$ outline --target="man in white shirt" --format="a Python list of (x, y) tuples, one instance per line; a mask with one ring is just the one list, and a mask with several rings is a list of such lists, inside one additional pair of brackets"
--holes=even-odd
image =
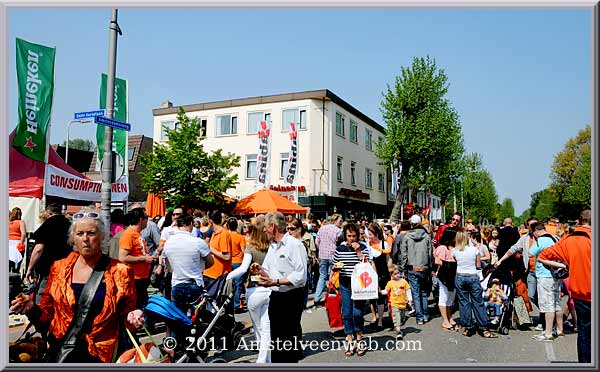
[(300, 346), (302, 335), (301, 319), (304, 302), (304, 288), (307, 277), (306, 267), (307, 257), (306, 249), (301, 241), (289, 235), (285, 234), (287, 225), (284, 215), (278, 212), (271, 212), (266, 215), (266, 233), (272, 242), (263, 263), (260, 285), (272, 288), (269, 306), (269, 313), (271, 336), (273, 347), (271, 358), (272, 363), (296, 363), (302, 358), (302, 350)]
[(199, 238), (192, 236), (193, 216), (187, 215), (182, 215), (177, 221), (177, 228), (165, 243), (163, 253), (167, 266), (172, 273), (171, 286), (171, 299), (185, 314), (188, 310), (189, 304), (199, 298), (204, 285), (203, 280), (203, 272), (206, 267), (210, 267), (214, 262), (213, 257), (205, 241)]

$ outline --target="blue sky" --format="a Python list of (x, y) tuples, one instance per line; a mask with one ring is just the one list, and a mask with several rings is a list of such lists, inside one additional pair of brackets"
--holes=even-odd
[[(118, 18), (124, 34), (118, 41), (117, 76), (129, 80), (131, 133), (152, 136), (152, 110), (168, 99), (176, 105), (327, 88), (384, 126), (380, 110), (381, 94), (413, 57), (431, 55), (448, 75), (450, 86), (448, 96), (459, 114), (467, 151), (480, 153), (486, 168), (491, 172), (500, 198), (512, 197), (518, 214), (528, 207), (531, 194), (547, 186), (553, 157), (572, 136), (592, 121), (592, 98), (591, 9), (489, 9), (447, 8), (302, 9), (120, 8)], [(17, 117), (15, 37), (56, 48), (55, 89), (50, 142), (61, 143), (66, 139), (67, 125), (74, 112), (97, 109), (101, 73), (106, 71), (108, 63), (108, 24), (111, 13), (110, 8), (13, 8), (8, 10), (9, 48), (9, 128), (15, 128)], [(95, 129), (91, 124), (71, 128), (71, 138), (94, 139)]]

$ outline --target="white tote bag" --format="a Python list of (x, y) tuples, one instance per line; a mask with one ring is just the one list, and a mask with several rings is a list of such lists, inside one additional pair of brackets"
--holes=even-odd
[(351, 300), (369, 300), (378, 298), (378, 276), (375, 270), (370, 263), (369, 264), (365, 258), (365, 261), (355, 265), (351, 279), (351, 289), (352, 291)]

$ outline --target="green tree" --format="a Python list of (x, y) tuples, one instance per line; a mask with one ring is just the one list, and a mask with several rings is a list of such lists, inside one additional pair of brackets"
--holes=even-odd
[(190, 119), (185, 113), (181, 107), (177, 115), (177, 124), (175, 129), (165, 128), (168, 136), (167, 144), (155, 144), (153, 151), (141, 156), (141, 161), (144, 168), (142, 175), (143, 189), (164, 197), (169, 205), (182, 205), (190, 207), (202, 207), (218, 205), (222, 203), (221, 195), (228, 189), (236, 185), (238, 176), (233, 172), (233, 168), (239, 166), (240, 157), (230, 153), (224, 155), (220, 149), (209, 154), (204, 149), (200, 132), (201, 126), (197, 119)]
[(550, 188), (556, 196), (557, 206), (557, 213), (560, 218), (575, 219), (582, 208), (591, 206), (591, 128), (589, 125), (579, 131), (576, 137), (569, 139), (565, 145), (564, 149), (555, 156), (551, 171), (551, 184)]
[(498, 209), (497, 218), (498, 216), (496, 223), (499, 224), (504, 220), (504, 218), (510, 217), (511, 218), (515, 218), (515, 212), (513, 202), (511, 198), (505, 198), (502, 202), (502, 203), (498, 205)]
[(411, 67), (401, 67), (401, 76), (396, 76), (394, 86), (388, 85), (381, 104), (381, 110), (387, 128), (384, 140), (376, 146), (376, 154), (388, 166), (392, 165), (398, 167), (400, 178), (395, 203), (390, 218), (394, 222), (398, 221), (399, 214), (407, 187), (423, 187), (440, 193), (443, 200), (449, 193), (449, 188), (441, 185), (447, 185), (456, 165), (464, 151), (462, 132), (457, 113), (446, 96), (448, 89), (448, 79), (444, 71), (436, 66), (435, 60), (428, 58), (414, 58)]
[(546, 221), (548, 218), (552, 217), (557, 216), (557, 207), (558, 207), (555, 193), (549, 188), (533, 193), (531, 197), (530, 207), (528, 211), (530, 215), (535, 217), (542, 221)]
[(469, 218), (478, 223), (484, 220), (494, 220), (496, 215), (496, 206), (498, 198), (494, 183), (490, 174), (483, 166), (481, 158), (478, 153), (470, 153), (465, 159), (466, 172), (463, 178), (463, 193), (465, 213), (465, 218)]
[[(69, 149), (76, 149), (86, 151), (94, 151), (95, 149), (95, 144), (94, 142), (90, 140), (80, 139), (71, 139), (73, 140), (69, 140)], [(64, 141), (62, 145), (66, 147), (67, 141)]]

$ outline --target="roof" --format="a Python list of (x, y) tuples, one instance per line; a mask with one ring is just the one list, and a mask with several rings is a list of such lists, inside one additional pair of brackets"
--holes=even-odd
[(250, 105), (291, 101), (309, 99), (323, 100), (324, 99), (335, 103), (380, 132), (385, 133), (385, 128), (328, 89), (309, 91), (262, 96), (220, 101), (192, 104), (187, 105), (153, 109), (153, 115), (156, 116), (172, 114), (176, 114), (181, 106), (187, 112), (200, 111), (223, 108)]
[[(128, 171), (134, 171), (136, 167), (138, 158), (143, 141), (145, 137), (149, 143), (152, 143), (152, 138), (141, 135), (128, 135), (128, 147), (127, 151), (125, 155), (128, 157), (129, 148), (134, 148), (133, 160), (128, 160)], [(91, 173), (96, 171), (97, 153), (97, 148), (94, 152), (89, 169)]]

